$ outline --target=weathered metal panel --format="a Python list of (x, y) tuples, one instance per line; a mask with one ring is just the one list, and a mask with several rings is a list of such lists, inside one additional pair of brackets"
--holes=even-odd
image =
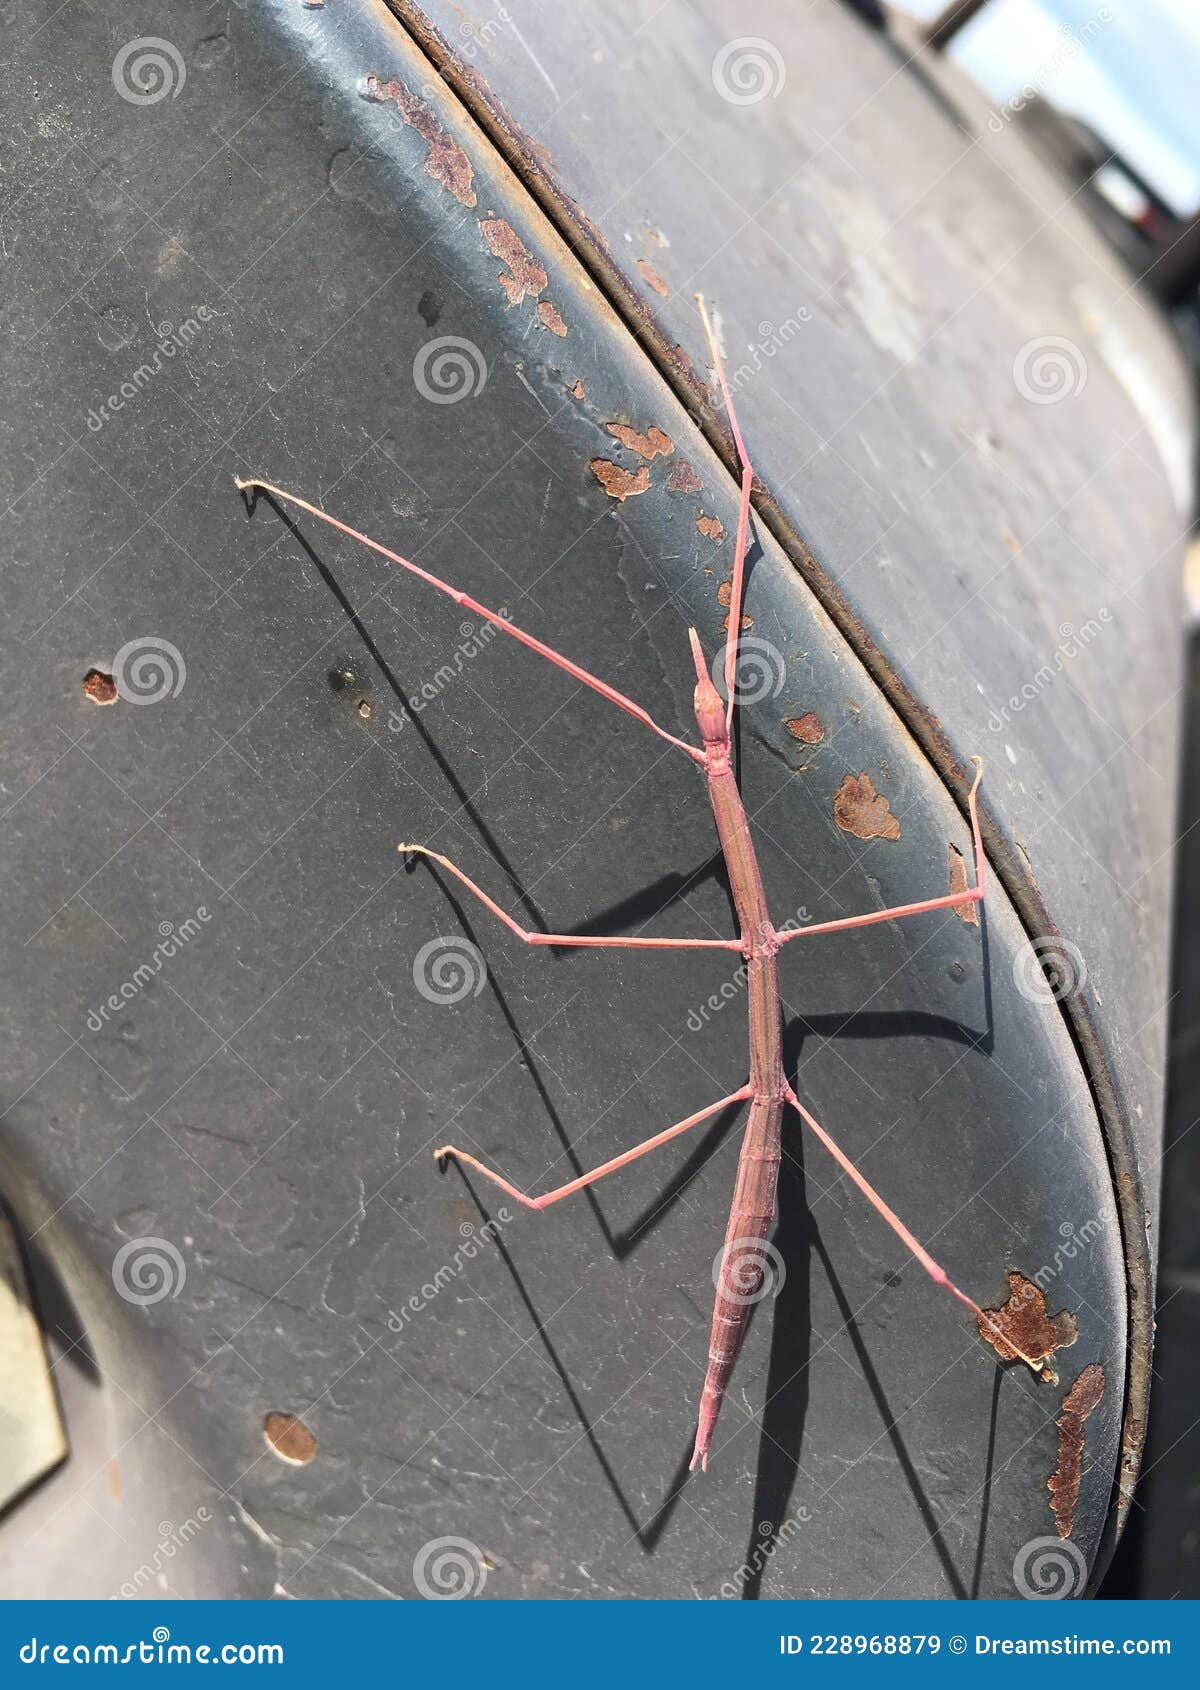
[[(736, 1083), (746, 1059), (736, 980), (713, 960), (531, 953), (394, 855), (399, 837), (445, 847), (535, 922), (727, 930), (702, 787), (689, 763), (601, 705), (326, 531), (241, 509), (231, 472), (268, 472), (529, 624), (682, 729), (689, 712), (687, 622), (718, 646), (729, 545), (696, 528), (702, 514), (732, 531), (735, 485), (661, 373), (417, 48), (380, 5), (236, 10), (218, 29), (199, 4), (135, 23), (176, 35), (187, 84), (150, 106), (115, 97), (107, 68), (135, 31), (122, 9), (35, 14), (9, 71), (20, 108), (41, 100), (41, 126), (8, 140), (28, 183), (10, 250), (6, 639), (20, 682), (4, 745), (7, 855), (21, 896), (6, 907), (5, 1193), (83, 1315), (106, 1381), (175, 1428), (177, 1508), (227, 1490), (248, 1550), (239, 1573), (223, 1530), (191, 1537), (171, 1579), (251, 1595), (413, 1595), (413, 1562), (433, 1539), (462, 1535), (488, 1555), (487, 1596), (1014, 1594), (1013, 1556), (1053, 1528), (1046, 1491), (1064, 1388), (1086, 1362), (1102, 1364), (1110, 1385), (1091, 1420), (1074, 1538), (1090, 1560), (1103, 1533), (1121, 1433), (1126, 1281), (1106, 1142), (1061, 1010), (1031, 987), (1022, 920), (998, 888), (979, 930), (953, 917), (792, 946), (784, 986), (803, 1095), (974, 1294), (999, 1301), (1009, 1266), (1039, 1277), (1080, 1322), (1057, 1389), (995, 1366), (949, 1300), (936, 1297), (818, 1151), (792, 1137), (776, 1241), (788, 1276), (752, 1325), (714, 1466), (681, 1495), (734, 1145), (715, 1130), (579, 1201), (481, 1235), (481, 1209), (456, 1173), (439, 1182), (428, 1152), (453, 1128), (527, 1185), (608, 1156)], [(969, 841), (947, 788), (780, 544), (763, 530), (747, 609), (784, 668), (742, 723), (743, 779), (777, 916), (839, 914), (945, 889), (949, 848)], [(77, 1590), (98, 1511), (147, 1565), (153, 1463), (134, 1465), (117, 1497), (74, 1458), (37, 1496), (59, 1523), (52, 1554), (35, 1563), (22, 1510), (0, 1537), (22, 1576)], [(430, 940), (463, 932), (487, 954), (487, 982), (449, 1004), (413, 974)], [(171, 684), (140, 708), (130, 653), (123, 699), (99, 709), (82, 678), (138, 639), (155, 640)], [(641, 467), (607, 425), (662, 429), (672, 449), (646, 464), (649, 488), (618, 504), (601, 489), (591, 460)], [(834, 823), (834, 795), (862, 770), (891, 803), (900, 837), (859, 840)], [(138, 1301), (113, 1282), (119, 1249), (167, 1241), (168, 1289)], [(459, 403), (431, 400), (431, 341), (467, 341), (481, 360)], [(261, 1435), (269, 1413), (297, 1414), (317, 1439), (306, 1466), (281, 1464)], [(119, 407), (98, 410), (168, 331), (190, 321), (198, 331)], [(524, 298), (497, 250), (502, 222), (547, 280)], [(811, 746), (786, 728), (812, 711), (825, 733)], [(788, 1529), (765, 1557), (762, 1525)], [(88, 1484), (86, 1519), (65, 1507)]]

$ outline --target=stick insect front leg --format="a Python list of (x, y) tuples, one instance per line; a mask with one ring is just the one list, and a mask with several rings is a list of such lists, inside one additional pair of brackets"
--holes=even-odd
[(502, 1176), (470, 1154), (452, 1145), (443, 1146), (434, 1152), (435, 1159), (442, 1161), (452, 1158), (462, 1165), (470, 1166), (496, 1184), (509, 1196), (527, 1208), (540, 1211), (589, 1186), (601, 1178), (625, 1166), (734, 1104), (744, 1101), (752, 1095), (752, 1087), (745, 1085), (736, 1091), (568, 1183), (536, 1198), (523, 1193)]

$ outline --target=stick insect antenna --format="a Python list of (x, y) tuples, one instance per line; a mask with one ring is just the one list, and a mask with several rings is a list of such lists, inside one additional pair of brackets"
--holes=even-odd
[(723, 359), (703, 296), (697, 293), (696, 298), (731, 429), (741, 469), (741, 486), (728, 621), (729, 637), (725, 650), (724, 675), (726, 694), (726, 725), (731, 727), (735, 701), (735, 687), (741, 626), (750, 503), (754, 473), (740, 428), (726, 376)]

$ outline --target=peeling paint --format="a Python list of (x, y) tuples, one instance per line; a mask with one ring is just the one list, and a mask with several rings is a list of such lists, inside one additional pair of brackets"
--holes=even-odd
[(668, 492), (675, 494), (693, 494), (702, 492), (702, 483), (688, 460), (680, 459), (672, 467), (667, 476), (666, 485)]
[(478, 199), (473, 189), (473, 169), (465, 151), (453, 141), (438, 122), (431, 109), (395, 77), (383, 82), (376, 76), (367, 77), (368, 95), (379, 103), (391, 99), (398, 107), (406, 124), (417, 131), (427, 144), (426, 173), (441, 185), (466, 207), (475, 207)]
[(520, 238), (506, 221), (499, 219), (482, 219), (479, 225), (489, 251), (507, 266), (507, 272), (501, 272), (497, 279), (511, 306), (521, 303), (527, 293), (536, 296), (547, 286), (548, 278), (545, 269), (526, 249)]
[(646, 283), (657, 293), (663, 297), (667, 297), (669, 291), (666, 284), (645, 259), (637, 259), (636, 266)]
[[(1016, 1360), (1020, 1352), (1035, 1361), (1049, 1362), (1059, 1348), (1068, 1347), (1076, 1341), (1078, 1330), (1075, 1316), (1065, 1309), (1053, 1316), (1048, 1316), (1045, 1296), (1039, 1287), (1018, 1271), (1010, 1270), (1007, 1275), (1010, 1290), (1008, 1300), (998, 1308), (983, 1309), (988, 1321), (978, 1321), (981, 1336), (989, 1342), (1003, 1361)], [(1057, 1377), (1052, 1368), (1046, 1368), (1041, 1375), (1046, 1382), (1055, 1383)]]
[(318, 1445), (315, 1437), (302, 1420), (291, 1414), (270, 1411), (264, 1418), (263, 1433), (268, 1446), (281, 1460), (291, 1465), (306, 1465), (312, 1461), (317, 1451)]
[(812, 710), (799, 717), (786, 720), (784, 725), (789, 734), (802, 743), (810, 745), (821, 743), (825, 736), (825, 728), (818, 715)]
[(633, 473), (610, 461), (598, 458), (590, 461), (590, 469), (610, 497), (622, 502), (628, 497), (643, 493), (650, 488), (649, 470), (643, 464)]
[(537, 314), (543, 326), (558, 336), (565, 338), (568, 333), (568, 328), (556, 307), (550, 301), (541, 301), (537, 307)]
[(696, 520), (696, 529), (717, 544), (725, 538), (725, 531), (719, 519), (714, 516), (701, 514)]
[(901, 837), (901, 822), (892, 812), (888, 799), (876, 791), (872, 781), (865, 771), (856, 776), (847, 774), (833, 801), (834, 818), (838, 827), (860, 839), (884, 838), (893, 841)]
[[(949, 895), (962, 894), (969, 889), (965, 858), (955, 845), (949, 844), (948, 849)], [(964, 923), (978, 927), (979, 922), (978, 908), (976, 903), (964, 903), (953, 907), (955, 913)]]
[(92, 668), (85, 674), (82, 685), (85, 695), (94, 703), (101, 706), (111, 705), (117, 701), (118, 689), (112, 675), (97, 668)]
[[(717, 590), (718, 603), (728, 610), (732, 600), (732, 583), (729, 579), (719, 583)], [(745, 631), (754, 626), (753, 618), (743, 613), (741, 620), (741, 630)], [(730, 623), (730, 618), (727, 614), (723, 621), (723, 628), (728, 631)]]
[(643, 458), (651, 461), (656, 457), (670, 455), (674, 450), (674, 442), (660, 429), (652, 424), (644, 434), (629, 425), (611, 422), (605, 425), (608, 432), (619, 440), (621, 444)]
[(1060, 1538), (1067, 1538), (1071, 1535), (1081, 1479), (1085, 1421), (1102, 1400), (1106, 1382), (1103, 1369), (1097, 1362), (1086, 1365), (1065, 1396), (1057, 1425), (1059, 1433), (1057, 1467), (1047, 1482), (1051, 1505)]
[(582, 379), (577, 379), (571, 389), (572, 396), (577, 400), (582, 400), (585, 396), (585, 386)]

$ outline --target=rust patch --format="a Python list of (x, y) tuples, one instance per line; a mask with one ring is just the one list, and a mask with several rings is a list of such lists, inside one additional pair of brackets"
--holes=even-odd
[[(725, 580), (719, 583), (717, 590), (717, 601), (728, 610), (731, 604), (732, 596), (732, 580)], [(754, 626), (753, 620), (750, 616), (743, 614), (740, 625), (742, 632)], [(727, 614), (723, 621), (723, 628), (728, 631), (731, 620)]]
[[(1058, 1349), (1073, 1344), (1078, 1336), (1075, 1316), (1065, 1309), (1053, 1316), (1048, 1316), (1045, 1296), (1039, 1287), (1018, 1271), (1010, 1270), (1007, 1276), (1010, 1290), (1008, 1300), (998, 1308), (983, 1310), (987, 1320), (980, 1319), (978, 1323), (981, 1336), (993, 1346), (1002, 1361), (1017, 1360), (1020, 1352), (1038, 1362), (1049, 1362)], [(1056, 1376), (1052, 1368), (1046, 1368), (1041, 1375), (1048, 1382), (1055, 1382)]]
[(475, 207), (478, 199), (473, 189), (473, 168), (466, 154), (443, 129), (428, 106), (409, 90), (399, 78), (394, 77), (383, 83), (376, 77), (368, 77), (367, 84), (370, 97), (379, 102), (391, 99), (398, 106), (406, 125), (413, 127), (427, 144), (426, 173), (441, 185), (466, 207)]
[(725, 533), (723, 526), (717, 517), (702, 514), (696, 521), (695, 525), (698, 531), (716, 543), (718, 543), (724, 539)]
[(682, 494), (694, 494), (702, 491), (702, 483), (693, 468), (686, 460), (680, 459), (667, 474), (666, 485), (668, 492)]
[[(950, 844), (948, 848), (949, 882), (949, 895), (961, 894), (969, 890), (965, 859), (956, 846)], [(964, 923), (979, 926), (978, 906), (975, 902), (953, 906), (954, 912)]]
[(820, 743), (825, 738), (825, 727), (815, 712), (810, 711), (797, 718), (786, 720), (784, 724), (788, 732), (797, 740), (805, 744), (812, 745)]
[(570, 391), (576, 400), (582, 400), (585, 396), (585, 387), (582, 379), (577, 379)]
[(901, 822), (892, 812), (888, 799), (876, 791), (872, 781), (865, 771), (856, 776), (847, 774), (833, 802), (834, 819), (838, 827), (860, 839), (884, 838), (893, 841), (901, 837)]
[(649, 470), (643, 464), (633, 473), (610, 461), (598, 458), (590, 460), (590, 469), (610, 497), (622, 502), (628, 497), (643, 493), (650, 488)]
[(292, 1465), (307, 1465), (315, 1456), (318, 1446), (316, 1438), (299, 1418), (291, 1414), (272, 1411), (264, 1417), (263, 1427), (264, 1436), (269, 1448), (283, 1461)]
[(568, 331), (567, 326), (556, 307), (550, 301), (541, 301), (537, 307), (537, 314), (543, 326), (558, 336), (566, 338)]
[(115, 703), (118, 696), (118, 690), (112, 675), (93, 667), (84, 676), (82, 685), (85, 695), (96, 704), (103, 706)]
[(536, 296), (547, 286), (548, 278), (545, 269), (526, 249), (520, 238), (506, 221), (498, 219), (483, 219), (479, 225), (489, 251), (507, 266), (507, 273), (503, 272), (497, 278), (510, 304), (514, 306), (520, 303), (527, 293)]
[(1102, 1399), (1106, 1382), (1103, 1367), (1092, 1362), (1084, 1368), (1066, 1394), (1057, 1423), (1059, 1433), (1057, 1466), (1047, 1483), (1059, 1536), (1065, 1539), (1071, 1536), (1081, 1477), (1085, 1422)]
[(628, 449), (650, 462), (656, 457), (670, 455), (674, 450), (674, 442), (660, 429), (652, 424), (644, 434), (626, 424), (608, 423), (605, 428)]
[(657, 293), (663, 297), (667, 297), (669, 291), (667, 285), (644, 258), (636, 260), (636, 266), (646, 283)]

